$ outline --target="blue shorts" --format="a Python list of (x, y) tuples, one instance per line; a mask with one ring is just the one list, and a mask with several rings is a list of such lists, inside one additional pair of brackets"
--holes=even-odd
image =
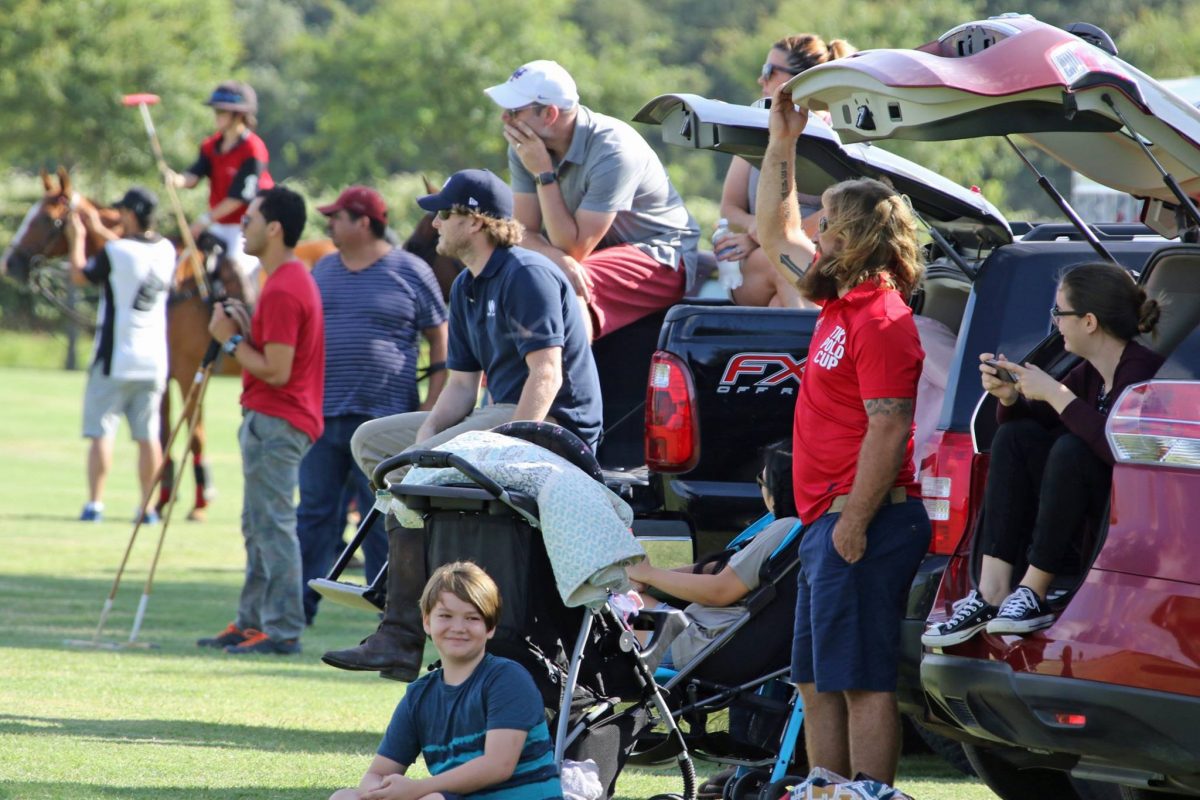
[(854, 690), (892, 692), (896, 690), (901, 622), (911, 581), (927, 551), (932, 528), (922, 501), (911, 497), (905, 503), (883, 506), (867, 527), (867, 548), (862, 560), (848, 565), (832, 546), (832, 533), (841, 514), (828, 512), (807, 526), (799, 550), (801, 561), (794, 628), (791, 676), (793, 683), (815, 683), (817, 691), (828, 692)]

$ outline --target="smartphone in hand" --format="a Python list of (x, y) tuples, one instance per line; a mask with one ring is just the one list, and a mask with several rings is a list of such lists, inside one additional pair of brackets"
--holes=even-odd
[(1002, 381), (1015, 384), (1017, 380), (1016, 376), (1009, 370), (1001, 366), (999, 361), (995, 359), (989, 359), (982, 362), (996, 370), (996, 376)]

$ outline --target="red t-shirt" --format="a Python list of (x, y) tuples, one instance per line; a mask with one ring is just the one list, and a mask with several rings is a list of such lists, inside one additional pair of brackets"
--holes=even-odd
[[(793, 481), (797, 510), (802, 521), (809, 524), (826, 511), (835, 496), (848, 494), (854, 483), (861, 446), (867, 431), (868, 418), (862, 402), (873, 398), (915, 398), (924, 356), (911, 310), (898, 291), (883, 288), (873, 281), (855, 287), (843, 297), (826, 302), (818, 318), (794, 414), (793, 447)], [(894, 485), (907, 487), (912, 495), (917, 493), (912, 457), (913, 445), (910, 431), (905, 460)]]
[(297, 259), (281, 265), (267, 278), (252, 317), (252, 335), (254, 346), (262, 351), (269, 342), (291, 346), (295, 350), (290, 377), (286, 385), (274, 387), (244, 371), (241, 403), (244, 408), (285, 420), (315, 441), (323, 433), (324, 345), (324, 325), (322, 305), (318, 289), (306, 266)]
[[(202, 141), (199, 160), (188, 171), (195, 175), (207, 177), (210, 185), (209, 208), (213, 208), (224, 199), (232, 197), (248, 205), (254, 198), (259, 190), (273, 188), (274, 182), (268, 170), (269, 152), (263, 140), (254, 133), (248, 130), (235, 146), (224, 152), (220, 150), (223, 134), (217, 133)], [(214, 221), (225, 224), (238, 224), (245, 210), (244, 206)]]

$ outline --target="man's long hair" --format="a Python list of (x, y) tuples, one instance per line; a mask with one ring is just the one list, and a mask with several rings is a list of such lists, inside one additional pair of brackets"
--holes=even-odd
[(884, 183), (871, 179), (856, 179), (835, 184), (823, 193), (822, 200), (828, 216), (828, 227), (821, 237), (827, 241), (840, 239), (840, 249), (835, 253), (821, 253), (806, 275), (800, 287), (804, 296), (811, 300), (824, 301), (838, 298), (839, 288), (852, 288), (867, 281), (878, 280), (882, 287), (897, 289), (907, 300), (920, 281), (924, 269), (923, 258), (916, 236), (916, 218), (906, 199)]

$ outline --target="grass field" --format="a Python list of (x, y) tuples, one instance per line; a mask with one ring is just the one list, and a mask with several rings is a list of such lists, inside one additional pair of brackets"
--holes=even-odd
[[(109, 521), (94, 525), (75, 521), (84, 499), (84, 444), (77, 435), (84, 375), (60, 371), (0, 368), (0, 538), (5, 556), (0, 565), (0, 798), (19, 800), (114, 798), (294, 799), (327, 797), (331, 789), (357, 782), (404, 687), (371, 674), (339, 672), (318, 662), (323, 650), (354, 643), (374, 627), (371, 616), (326, 604), (304, 639), (303, 656), (232, 658), (194, 647), (194, 638), (219, 631), (233, 616), (244, 562), (238, 522), (241, 487), (236, 441), (238, 383), (231, 379), (215, 379), (207, 396), (210, 456), (220, 493), (205, 524), (183, 522), (183, 501), (169, 530), (140, 639), (156, 649), (92, 650), (64, 646), (65, 639), (90, 639), (132, 526), (126, 522), (136, 504), (133, 447), (120, 433), (106, 501)], [(980, 800), (994, 796), (978, 782), (966, 780), (932, 757), (913, 757), (902, 762), (899, 784), (916, 798)], [(141, 531), (103, 639), (126, 639), (161, 528), (155, 526)], [(617, 796), (637, 799), (681, 789), (677, 774), (629, 768), (621, 776)]]

